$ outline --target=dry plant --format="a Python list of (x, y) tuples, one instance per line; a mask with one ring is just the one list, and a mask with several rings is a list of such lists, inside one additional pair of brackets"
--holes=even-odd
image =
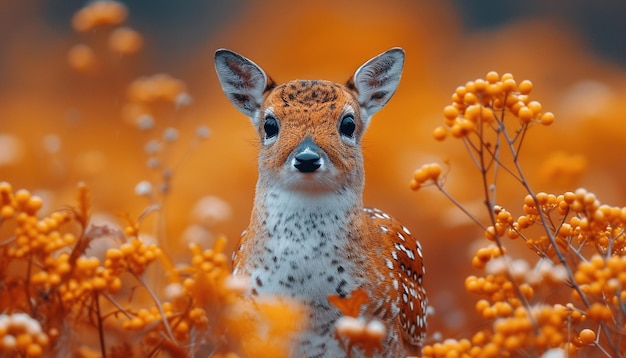
[[(122, 117), (147, 137), (144, 148), (147, 157), (146, 164), (156, 175), (139, 182), (135, 188), (136, 194), (149, 198), (148, 206), (137, 219), (127, 214), (119, 214), (123, 225), (93, 223), (89, 188), (84, 184), (78, 184), (78, 203), (42, 215), (43, 199), (24, 189), (15, 190), (8, 182), (0, 182), (0, 355), (4, 357), (182, 357), (206, 356), (225, 357), (252, 356), (287, 357), (290, 338), (303, 314), (296, 305), (280, 299), (261, 299), (252, 304), (242, 297), (249, 285), (246, 281), (232, 276), (225, 237), (215, 238), (211, 248), (204, 249), (197, 243), (189, 244), (188, 261), (176, 262), (168, 254), (163, 226), (167, 220), (165, 209), (171, 179), (179, 163), (198, 141), (207, 138), (209, 133), (207, 127), (199, 126), (181, 159), (173, 158), (166, 149), (177, 142), (180, 109), (190, 104), (191, 99), (183, 82), (165, 73), (135, 79), (127, 87), (127, 100), (122, 109)], [(89, 76), (99, 71), (114, 71), (106, 59), (133, 55), (141, 49), (143, 42), (140, 33), (122, 25), (128, 15), (127, 7), (117, 1), (103, 0), (88, 3), (74, 15), (72, 25), (77, 32), (105, 34), (109, 39), (104, 51), (99, 44), (78, 44), (69, 50), (68, 63), (78, 73)], [(148, 227), (146, 217), (159, 211), (156, 227)], [(155, 232), (158, 240), (150, 239)]]
[[(196, 356), (238, 354), (248, 356), (259, 348), (270, 357), (286, 356), (290, 334), (295, 331), (300, 312), (296, 306), (276, 299), (257, 302), (251, 306), (240, 294), (247, 289), (247, 283), (231, 276), (229, 260), (224, 250), (226, 242), (224, 238), (218, 239), (212, 248), (203, 250), (197, 245), (190, 245), (191, 260), (174, 266), (159, 245), (145, 243), (140, 237), (140, 221), (130, 221), (124, 230), (90, 224), (89, 192), (86, 186), (79, 185), (78, 206), (60, 210), (42, 218), (37, 217), (43, 200), (23, 189), (14, 191), (9, 184), (0, 182), (0, 226), (3, 234), (0, 243), (0, 307), (0, 351), (4, 356), (29, 357), (55, 356), (108, 357)], [(147, 279), (146, 271), (160, 264), (168, 284), (159, 292), (154, 291), (160, 281)], [(116, 244), (104, 252), (101, 258), (87, 254), (94, 241), (112, 239)]]
[[(467, 357), (540, 356), (548, 352), (557, 356), (596, 356), (619, 357), (626, 349), (624, 335), (626, 268), (625, 244), (626, 208), (612, 207), (601, 204), (595, 195), (583, 189), (557, 194), (537, 192), (530, 186), (520, 163), (521, 152), (533, 128), (552, 124), (556, 116), (543, 110), (540, 103), (529, 98), (533, 84), (527, 80), (517, 83), (511, 74), (489, 72), (484, 79), (477, 79), (457, 88), (452, 97), (452, 104), (444, 108), (445, 125), (434, 129), (435, 140), (444, 140), (449, 136), (462, 141), (480, 177), (487, 219), (483, 222), (449, 193), (444, 186), (446, 175), (439, 164), (427, 164), (416, 170), (409, 186), (414, 190), (430, 185), (436, 188), (484, 231), (488, 244), (476, 252), (471, 265), (482, 273), (465, 278), (466, 291), (479, 297), (474, 308), (485, 319), (487, 328), (475, 332), (469, 338), (449, 339), (426, 346), (423, 351), (424, 357)], [(522, 216), (514, 217), (508, 209), (497, 204), (497, 195), (503, 175), (511, 177), (518, 186)], [(537, 254), (536, 259), (528, 260), (521, 245)]]

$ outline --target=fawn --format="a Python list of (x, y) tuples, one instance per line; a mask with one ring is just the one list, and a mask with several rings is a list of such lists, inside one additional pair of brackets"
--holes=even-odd
[(250, 223), (242, 235), (240, 245), (233, 255), (234, 273), (250, 276), (250, 296), (273, 295), (291, 298), (305, 306), (308, 316), (303, 330), (295, 339), (292, 355), (300, 357), (339, 357), (353, 354), (344, 350), (335, 338), (333, 325), (342, 314), (328, 302), (328, 295), (349, 296), (354, 289), (363, 288), (370, 298), (359, 312), (364, 319), (376, 319), (385, 324), (387, 333), (377, 354), (387, 357), (419, 353), (425, 336), (427, 299), (422, 282), (424, 272), (421, 247), (405, 226), (381, 211), (363, 207), (364, 167), (360, 142), (373, 114), (380, 110), (394, 94), (400, 79), (405, 57), (403, 49), (393, 48), (367, 61), (359, 68), (345, 85), (323, 80), (296, 80), (278, 85), (254, 62), (232, 51), (221, 49), (215, 53), (216, 71), (223, 90), (232, 104), (251, 120), (259, 135), (258, 179)]

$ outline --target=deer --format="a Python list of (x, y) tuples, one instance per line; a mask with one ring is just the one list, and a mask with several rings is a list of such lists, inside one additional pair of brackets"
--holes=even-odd
[[(367, 61), (357, 69), (345, 84), (324, 80), (295, 80), (278, 84), (256, 63), (233, 51), (222, 49), (215, 51), (215, 67), (222, 90), (237, 110), (249, 118), (257, 132), (259, 141), (258, 174), (250, 222), (233, 254), (233, 275), (246, 275), (249, 280), (248, 296), (252, 299), (261, 296), (288, 297), (306, 309), (304, 328), (294, 339), (291, 354), (296, 357), (344, 357), (353, 355), (345, 350), (335, 336), (335, 324), (342, 314), (327, 298), (332, 295), (347, 297), (358, 288), (366, 291), (369, 301), (361, 307), (360, 316), (368, 320), (376, 319), (384, 324), (386, 335), (376, 353), (381, 357), (419, 355), (426, 334), (427, 298), (423, 283), (424, 268), (421, 244), (413, 237), (408, 228), (386, 213), (363, 205), (364, 167), (361, 140), (373, 115), (385, 106), (397, 89), (405, 62), (405, 51), (401, 48), (392, 48)], [(355, 348), (355, 353), (361, 356), (365, 353)]]

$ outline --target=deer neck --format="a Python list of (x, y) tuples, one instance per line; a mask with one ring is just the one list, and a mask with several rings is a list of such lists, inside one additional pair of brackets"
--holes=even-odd
[(340, 276), (348, 276), (352, 269), (347, 266), (339, 268), (346, 260), (349, 246), (354, 244), (350, 238), (363, 211), (361, 193), (348, 190), (322, 195), (311, 195), (281, 190), (258, 191), (249, 230), (254, 239), (246, 241), (245, 246), (258, 261), (243, 263), (238, 269), (251, 275), (253, 280), (263, 280), (255, 289), (260, 293), (281, 293), (301, 300), (326, 302), (326, 295), (333, 293), (345, 295), (357, 286), (355, 281), (341, 277), (330, 281), (328, 271), (340, 272)]
[(276, 189), (264, 190), (257, 190), (255, 201), (255, 210), (253, 220), (260, 224), (270, 237), (276, 236), (285, 239), (289, 239), (281, 235), (286, 231), (297, 229), (308, 236), (311, 240), (324, 240), (323, 233), (329, 234), (336, 233), (346, 230), (350, 227), (350, 221), (354, 220), (354, 216), (360, 214), (363, 208), (361, 192), (345, 188), (336, 192), (320, 193), (309, 193)]

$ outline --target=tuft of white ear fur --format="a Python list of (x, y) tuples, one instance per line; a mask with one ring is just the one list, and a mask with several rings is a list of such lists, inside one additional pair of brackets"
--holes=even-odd
[(268, 77), (260, 67), (250, 60), (245, 57), (227, 49), (218, 49), (215, 54), (215, 68), (223, 91), (227, 96), (231, 103), (241, 112), (250, 118), (255, 125), (258, 120), (256, 116), (263, 100), (263, 95), (268, 86)]
[(402, 48), (396, 47), (388, 50), (369, 60), (357, 69), (353, 77), (349, 82), (349, 86), (353, 85), (356, 90), (359, 103), (363, 112), (363, 119), (367, 122), (372, 115), (382, 109), (394, 94), (399, 83), (404, 65), (405, 53)]

